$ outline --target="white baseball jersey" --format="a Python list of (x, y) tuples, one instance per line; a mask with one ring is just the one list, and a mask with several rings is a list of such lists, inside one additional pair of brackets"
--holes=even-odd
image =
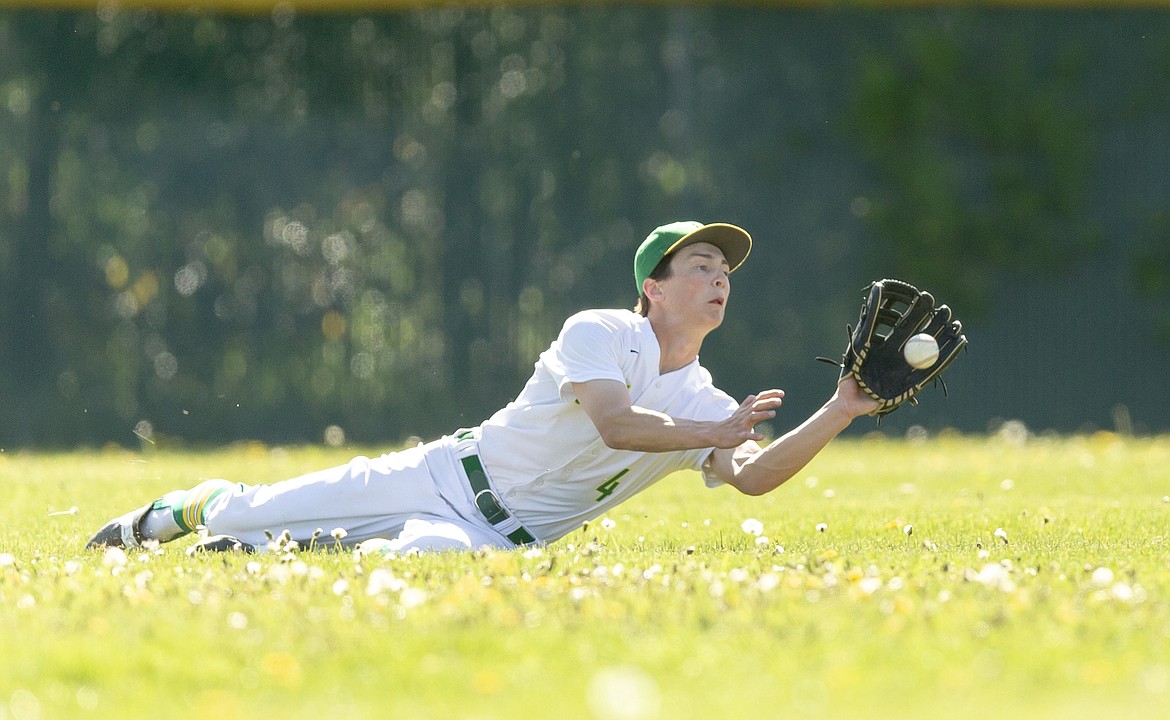
[[(654, 453), (610, 449), (604, 444), (595, 426), (573, 395), (572, 383), (603, 379), (624, 382), (634, 405), (681, 419), (708, 421), (727, 419), (739, 404), (727, 394), (713, 386), (709, 372), (695, 359), (689, 365), (666, 374), (659, 374), (660, 346), (648, 319), (627, 310), (588, 310), (568, 318), (557, 340), (536, 361), (534, 373), (517, 398), (480, 425), (479, 455), (506, 507), (540, 540), (551, 543), (674, 471), (701, 468), (713, 448)], [(720, 481), (708, 476), (707, 483), (716, 486)]]

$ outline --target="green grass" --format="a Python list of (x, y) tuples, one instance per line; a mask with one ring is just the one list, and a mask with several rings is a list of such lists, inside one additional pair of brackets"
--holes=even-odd
[[(945, 437), (914, 444), (877, 438), (837, 442), (787, 486), (761, 499), (705, 489), (696, 477), (674, 476), (595, 524), (542, 550), (355, 560), (353, 552), (186, 557), (186, 540), (124, 557), (81, 549), (87, 536), (107, 518), (207, 476), (262, 483), (343, 462), (356, 452), (238, 446), (214, 453), (167, 451), (0, 455), (0, 720), (71, 718), (560, 718), (1038, 718), (1166, 717), (1170, 695), (1170, 438), (1136, 439), (1105, 435), (1012, 443), (1002, 439)], [(742, 528), (748, 518), (763, 524), (759, 538)]]

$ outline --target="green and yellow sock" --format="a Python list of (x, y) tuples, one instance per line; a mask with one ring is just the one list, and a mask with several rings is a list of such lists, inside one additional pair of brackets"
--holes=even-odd
[(236, 489), (240, 485), (225, 480), (213, 479), (202, 482), (191, 489), (170, 492), (154, 502), (150, 510), (140, 524), (139, 529), (144, 537), (166, 542), (175, 539), (193, 531), (199, 526), (205, 524), (204, 512), (210, 502), (223, 493)]

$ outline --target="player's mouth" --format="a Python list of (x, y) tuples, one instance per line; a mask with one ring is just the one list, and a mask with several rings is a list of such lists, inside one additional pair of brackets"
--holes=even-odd
[(714, 299), (710, 301), (711, 304), (715, 304), (720, 306), (724, 306), (726, 302), (726, 298), (719, 297)]

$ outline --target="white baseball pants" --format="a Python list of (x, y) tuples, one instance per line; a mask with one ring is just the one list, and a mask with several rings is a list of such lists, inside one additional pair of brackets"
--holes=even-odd
[(338, 527), (347, 531), (342, 544), (353, 545), (371, 538), (390, 538), (389, 551), (464, 549), (491, 547), (510, 549), (517, 546), (486, 520), (475, 504), (473, 494), (458, 458), (476, 451), (475, 440), (458, 441), (448, 436), (436, 441), (372, 459), (360, 456), (352, 459), (348, 464), (271, 484), (243, 486), (214, 497), (204, 511), (204, 524), (210, 535), (226, 534), (262, 548), (267, 541), (266, 531), (277, 537), (285, 530), (305, 548), (316, 531), (322, 531), (316, 542), (327, 545), (334, 543), (331, 533)]

